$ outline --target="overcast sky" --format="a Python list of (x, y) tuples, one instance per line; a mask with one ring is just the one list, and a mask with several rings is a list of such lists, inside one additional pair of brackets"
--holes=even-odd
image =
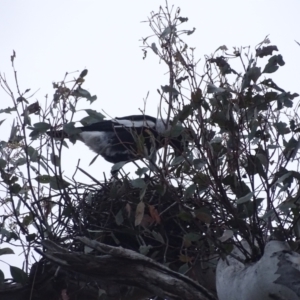
[[(66, 72), (80, 71), (87, 68), (89, 72), (83, 87), (98, 96), (98, 101), (94, 102), (90, 108), (83, 100), (83, 107), (106, 111), (111, 117), (139, 114), (139, 108), (143, 108), (143, 100), (150, 91), (146, 113), (156, 117), (159, 98), (156, 89), (168, 83), (165, 66), (160, 64), (154, 53), (149, 52), (146, 60), (142, 59), (141, 43), (140, 39), (151, 34), (149, 25), (140, 22), (147, 19), (151, 11), (157, 11), (160, 5), (165, 6), (165, 1), (159, 0), (138, 1), (128, 0), (107, 1), (93, 0), (42, 0), (1, 0), (0, 19), (0, 72), (5, 74), (11, 86), (15, 91), (10, 59), (13, 50), (17, 51), (16, 64), (21, 92), (29, 88), (33, 91), (39, 90), (31, 101), (38, 100), (42, 106), (47, 93), (51, 99), (53, 93), (52, 82), (62, 80)], [(196, 47), (199, 58), (212, 53), (221, 45), (225, 45), (230, 49), (235, 46), (256, 46), (268, 33), (272, 43), (277, 45), (286, 63), (274, 77), (278, 85), (292, 92), (299, 92), (300, 47), (293, 40), (300, 41), (299, 20), (300, 0), (250, 0), (246, 1), (234, 0), (220, 1), (187, 0), (183, 1), (169, 1), (169, 5), (181, 6), (181, 16), (189, 18), (189, 22), (182, 27), (188, 29), (196, 28), (195, 34), (185, 38), (189, 46)], [(64, 163), (69, 174), (73, 173), (79, 157), (82, 168), (101, 180), (103, 172), (109, 172), (111, 165), (100, 158), (90, 167), (88, 165), (95, 155), (83, 145), (78, 143), (63, 153)], [(12, 120), (8, 118), (1, 127), (1, 140), (7, 141)], [(12, 105), (7, 95), (0, 91), (0, 109)], [(20, 266), (13, 255), (0, 257), (11, 264)], [(0, 269), (6, 271), (7, 267), (0, 261)], [(0, 121), (9, 116), (1, 114)]]

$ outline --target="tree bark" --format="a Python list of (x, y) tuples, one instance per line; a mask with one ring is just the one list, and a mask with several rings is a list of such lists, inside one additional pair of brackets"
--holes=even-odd
[(136, 288), (147, 291), (149, 296), (158, 296), (162, 298), (174, 299), (197, 300), (216, 300), (216, 297), (205, 288), (193, 280), (186, 276), (173, 271), (149, 258), (134, 251), (118, 247), (109, 246), (84, 237), (78, 237), (77, 239), (92, 248), (105, 254), (100, 256), (95, 256), (79, 253), (70, 252), (60, 247), (49, 241), (44, 241), (43, 244), (47, 251), (36, 250), (48, 260), (60, 266), (64, 270), (70, 272), (79, 274), (93, 279), (107, 282), (108, 284), (113, 283)]

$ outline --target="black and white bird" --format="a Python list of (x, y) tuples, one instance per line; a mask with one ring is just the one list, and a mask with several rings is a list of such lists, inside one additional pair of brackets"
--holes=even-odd
[[(92, 150), (103, 157), (107, 161), (111, 163), (126, 162), (133, 161), (144, 157), (148, 158), (150, 154), (162, 147), (168, 143), (174, 149), (177, 154), (183, 151), (182, 137), (166, 137), (172, 126), (164, 120), (145, 115), (133, 115), (120, 118), (116, 118), (112, 120), (106, 120), (77, 128), (81, 131), (77, 134), (77, 138), (88, 146)], [(53, 130), (46, 133), (56, 139), (68, 138), (67, 133), (62, 130), (57, 131)]]

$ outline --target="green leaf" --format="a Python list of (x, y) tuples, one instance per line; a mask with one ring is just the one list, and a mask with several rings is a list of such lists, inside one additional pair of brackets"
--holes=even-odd
[(195, 26), (192, 30), (188, 30), (187, 33), (187, 35), (190, 35), (194, 33), (196, 29)]
[(193, 106), (190, 104), (186, 105), (184, 105), (182, 109), (182, 110), (179, 111), (177, 116), (175, 117), (181, 122), (182, 122), (192, 114), (193, 110)]
[(26, 273), (22, 270), (16, 267), (12, 266), (10, 266), (10, 272), (12, 277), (16, 283), (19, 283), (23, 285), (27, 283), (28, 281), (28, 277)]
[(73, 122), (68, 123), (63, 125), (63, 130), (69, 135), (73, 135), (77, 134), (81, 132), (81, 129), (80, 128), (76, 128), (74, 125), (76, 124)]
[(16, 183), (10, 186), (9, 187), (9, 191), (13, 194), (18, 194), (21, 190), (21, 186), (18, 184)]
[(22, 224), (25, 226), (28, 226), (32, 223), (33, 219), (33, 215), (31, 213), (27, 215), (23, 218)]
[(29, 146), (27, 149), (27, 152), (29, 156), (31, 161), (33, 162), (37, 162), (38, 160), (38, 151), (33, 148), (34, 147)]
[(97, 154), (92, 160), (89, 164), (90, 167), (96, 160), (99, 156), (99, 154)]
[(86, 99), (90, 101), (90, 103), (94, 102), (97, 98), (97, 96), (96, 95), (92, 96), (91, 95), (87, 90), (83, 89), (80, 87), (79, 87), (73, 92), (73, 96), (78, 97), (86, 98)]
[(207, 85), (207, 93), (222, 93), (226, 91), (224, 88), (219, 88), (216, 86), (210, 83), (208, 84)]
[(20, 166), (26, 164), (27, 162), (26, 158), (20, 158), (16, 160), (15, 163), (16, 166)]
[(60, 165), (60, 160), (59, 156), (53, 153), (52, 152), (50, 156), (51, 162), (54, 166), (59, 167)]
[(15, 234), (17, 233), (11, 232), (10, 232), (4, 228), (2, 228), (1, 227), (0, 232), (1, 235), (6, 237), (7, 238), (6, 242), (10, 242), (11, 239), (18, 240), (19, 240), (19, 237)]
[(187, 22), (188, 20), (188, 18), (186, 17), (178, 17), (178, 20), (183, 23), (183, 22)]
[(198, 184), (199, 190), (203, 190), (207, 189), (210, 185), (211, 180), (209, 176), (204, 173), (198, 172), (197, 172), (193, 179), (192, 179), (195, 184)]
[(253, 175), (258, 174), (266, 180), (267, 178), (266, 172), (265, 172), (261, 163), (261, 162), (257, 156), (252, 155), (248, 155), (247, 158), (248, 158), (247, 163), (248, 164), (244, 167), (249, 176)]
[(27, 109), (26, 108), (23, 115), (24, 117), (24, 125), (28, 125), (31, 126), (31, 118), (30, 117)]
[(1, 286), (4, 282), (5, 278), (4, 273), (3, 274), (2, 270), (0, 270), (0, 288)]
[(16, 111), (16, 108), (12, 108), (8, 107), (9, 108), (1, 109), (0, 108), (0, 113), (6, 113), (10, 114), (11, 112)]
[(88, 74), (88, 70), (86, 69), (85, 69), (81, 72), (79, 77), (83, 78)]
[(189, 269), (190, 268), (188, 263), (186, 263), (181, 266), (180, 267), (178, 270), (178, 273), (183, 274), (185, 274)]
[(89, 116), (93, 118), (98, 121), (103, 121), (105, 117), (104, 115), (94, 110), (90, 109), (85, 109), (85, 110)]
[(183, 126), (181, 124), (177, 124), (173, 126), (172, 127), (170, 131), (170, 137), (177, 137), (181, 135), (184, 130)]
[(111, 172), (115, 172), (120, 170), (127, 162), (125, 161), (121, 162), (120, 162), (113, 165), (111, 169)]
[(79, 96), (85, 98), (90, 98), (91, 96), (91, 95), (88, 91), (84, 89), (79, 86), (76, 90), (74, 94), (74, 95)]
[(135, 188), (140, 188), (140, 189), (144, 188), (146, 184), (144, 180), (142, 178), (138, 178), (130, 181), (131, 185)]
[(251, 192), (249, 193), (243, 197), (242, 197), (237, 200), (237, 204), (240, 204), (248, 202), (253, 196), (254, 194), (254, 192)]
[(51, 128), (51, 125), (49, 123), (43, 122), (39, 122), (34, 124), (33, 125), (36, 130), (37, 130), (41, 132), (45, 132)]
[(153, 247), (154, 246), (148, 245), (149, 246), (143, 245), (142, 244), (139, 248), (140, 255), (141, 254), (146, 256)]
[(193, 161), (193, 165), (196, 170), (201, 170), (206, 164), (206, 160), (204, 159), (194, 159)]
[(156, 152), (154, 148), (150, 150), (152, 151), (151, 152), (148, 159), (149, 159), (150, 164), (149, 165), (150, 170), (153, 171), (157, 171), (157, 167), (155, 163), (156, 163), (157, 157), (157, 150)]
[(287, 142), (284, 141), (285, 150), (284, 148), (283, 153), (285, 157), (287, 160), (294, 159), (297, 153), (300, 146), (300, 139), (298, 142), (294, 137), (290, 137), (292, 138)]
[(1, 255), (10, 254), (14, 254), (14, 251), (10, 248), (0, 248), (0, 257)]
[(190, 232), (192, 233), (188, 233), (184, 235), (184, 239), (189, 241), (194, 242), (199, 241), (201, 237), (198, 233), (196, 233)]
[(171, 25), (167, 27), (166, 27), (162, 33), (161, 32), (160, 38), (163, 39), (173, 32), (177, 31), (176, 30), (176, 26), (175, 25)]
[(161, 86), (162, 91), (165, 93), (169, 93), (173, 95), (174, 96), (178, 96), (179, 94), (179, 92), (174, 88), (167, 85), (163, 86)]
[(63, 179), (58, 177), (53, 176), (52, 178), (51, 176), (50, 183), (50, 187), (55, 190), (58, 190), (66, 188), (71, 184), (69, 183)]
[(98, 122), (99, 122), (99, 120), (94, 118), (95, 117), (89, 116), (87, 116), (83, 118), (80, 121), (80, 123), (84, 126), (90, 125), (95, 123)]
[(253, 216), (254, 212), (258, 213), (262, 202), (266, 199), (262, 198), (255, 198), (255, 202), (252, 200), (238, 205), (238, 217), (244, 219)]
[(32, 131), (29, 135), (32, 140), (36, 140), (40, 135), (42, 133), (38, 130), (32, 130)]
[(141, 168), (138, 168), (135, 172), (135, 174), (139, 175), (137, 176), (142, 176), (143, 175), (149, 171), (149, 169), (145, 167)]
[(157, 44), (153, 43), (151, 44), (151, 48), (155, 54), (158, 54), (158, 50), (156, 45)]
[[(273, 81), (271, 78), (267, 78), (269, 79), (266, 79), (260, 82), (260, 84), (262, 84), (276, 90), (282, 92), (286, 92), (275, 83)], [(265, 94), (269, 94), (273, 95), (271, 94), (275, 92), (273, 92), (268, 92)], [(269, 102), (268, 100), (267, 102)]]
[(14, 125), (14, 121), (11, 128), (11, 130), (9, 140), (10, 144), (11, 143), (17, 142), (17, 138), (16, 140), (17, 135), (18, 127)]
[(268, 220), (266, 219), (271, 218), (273, 221), (276, 217), (276, 214), (274, 210), (275, 209), (271, 209), (265, 212), (265, 213), (262, 217), (263, 220)]
[(275, 127), (279, 135), (282, 135), (290, 133), (290, 129), (288, 128), (286, 123), (284, 122), (277, 122), (279, 123), (274, 123), (274, 127)]
[(171, 166), (174, 166), (178, 165), (184, 161), (186, 159), (182, 156), (178, 156), (176, 157), (175, 157), (171, 163)]
[(207, 61), (211, 63), (216, 63), (220, 71), (220, 72), (223, 76), (227, 74), (229, 74), (233, 71), (230, 66), (226, 59), (222, 56), (220, 57), (212, 58)]
[(152, 235), (154, 238), (156, 240), (163, 244), (165, 243), (163, 238), (161, 234), (153, 230), (151, 233), (152, 233)]
[(253, 66), (255, 67), (251, 67), (245, 74), (242, 83), (242, 90), (250, 86), (251, 82), (251, 79), (255, 84), (257, 80), (260, 77), (261, 73), (261, 68), (259, 67)]
[(278, 105), (278, 109), (281, 109), (283, 106), (291, 108), (293, 105), (293, 101), (292, 101), (294, 98), (300, 96), (296, 93), (295, 93), (291, 95), (290, 92), (282, 92), (281, 94), (277, 95)]
[(70, 102), (69, 103), (69, 108), (72, 113), (75, 113), (76, 111), (76, 109), (74, 105)]
[(184, 197), (187, 198), (191, 197), (193, 195), (197, 188), (197, 185), (195, 184), (190, 185), (187, 189), (186, 187), (186, 190), (184, 192)]
[(221, 242), (224, 242), (233, 237), (234, 233), (232, 230), (225, 229), (222, 236), (218, 238)]
[(27, 242), (31, 242), (35, 240), (37, 236), (35, 233), (30, 234), (26, 235), (26, 240)]
[[(278, 184), (285, 181), (287, 183), (289, 182), (285, 180), (292, 176), (292, 172), (290, 171), (286, 171), (288, 172), (284, 174), (280, 177), (278, 179), (276, 183)], [(279, 174), (278, 175), (283, 173), (285, 171), (281, 170), (283, 169), (283, 167), (280, 171), (275, 174), (275, 175)], [(291, 181), (290, 183), (292, 183)]]
[(260, 57), (261, 58), (265, 56), (272, 55), (273, 51), (278, 51), (278, 50), (277, 46), (273, 45), (269, 45), (271, 46), (261, 47), (263, 48), (257, 48), (256, 51), (256, 56)]
[(283, 66), (285, 63), (281, 55), (274, 55), (269, 59), (267, 64), (264, 69), (262, 73), (272, 73), (276, 71), (280, 67), (278, 66)]
[(38, 182), (43, 184), (47, 184), (51, 182), (50, 181), (52, 177), (49, 175), (39, 175), (35, 178), (34, 179)]
[(180, 211), (178, 215), (179, 218), (184, 221), (189, 222), (193, 219), (193, 216), (189, 213), (184, 211)]
[(7, 163), (4, 159), (0, 158), (0, 168), (3, 169), (5, 168)]
[(195, 210), (194, 215), (195, 213), (196, 218), (205, 223), (210, 224), (213, 218), (211, 213), (209, 209), (206, 207), (202, 207), (199, 209)]
[(240, 198), (246, 195), (252, 191), (250, 189), (244, 181), (240, 181), (236, 175), (234, 174), (232, 175), (227, 175), (222, 181), (223, 184), (228, 185), (229, 185), (233, 193), (239, 198)]
[(90, 105), (91, 104), (95, 101), (97, 100), (97, 96), (95, 95), (93, 96), (88, 99), (90, 101)]

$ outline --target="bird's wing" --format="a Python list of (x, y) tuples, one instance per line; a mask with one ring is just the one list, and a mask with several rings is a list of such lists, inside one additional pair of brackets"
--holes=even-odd
[(153, 117), (146, 115), (130, 115), (132, 116), (128, 116), (119, 118), (115, 118), (116, 121), (115, 122), (123, 126), (128, 127), (133, 127), (137, 128), (142, 127), (155, 128), (156, 126), (157, 119)]
[(157, 119), (153, 117), (145, 115), (131, 115), (133, 116), (129, 116), (118, 118), (113, 119), (115, 120), (107, 120), (91, 124), (86, 126), (81, 127), (79, 128), (83, 131), (89, 131), (112, 132), (116, 132), (114, 131), (121, 132), (125, 130), (123, 129), (135, 129), (138, 131), (142, 128), (148, 128), (153, 129), (156, 127), (156, 123)]
[(104, 121), (98, 122), (85, 126), (79, 128), (84, 132), (87, 131), (91, 131), (108, 132), (113, 132), (113, 125), (116, 123), (110, 120), (106, 120)]

